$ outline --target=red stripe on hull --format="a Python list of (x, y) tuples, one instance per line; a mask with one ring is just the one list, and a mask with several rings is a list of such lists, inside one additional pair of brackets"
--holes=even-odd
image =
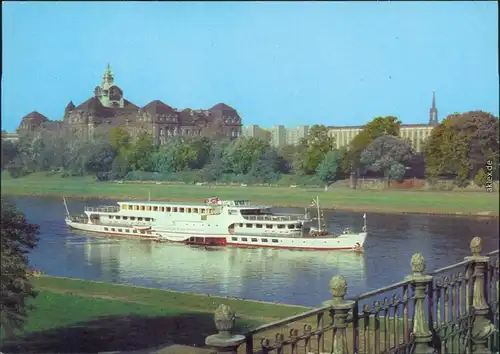
[(270, 245), (266, 245), (260, 244), (256, 245), (237, 243), (233, 243), (231, 242), (226, 244), (229, 246), (241, 247), (254, 248), (278, 248), (283, 249), (304, 250), (322, 250), (326, 251), (331, 250), (351, 250), (359, 252), (363, 252), (352, 247), (323, 248), (309, 247), (296, 247), (288, 246)]
[(213, 246), (224, 246), (228, 243), (227, 242), (225, 237), (209, 237), (205, 238), (199, 237), (194, 237), (193, 236), (194, 240), (189, 240), (182, 242), (185, 244), (192, 245)]

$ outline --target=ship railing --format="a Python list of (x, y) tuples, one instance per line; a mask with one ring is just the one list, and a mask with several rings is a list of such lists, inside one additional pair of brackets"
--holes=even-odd
[(242, 217), (246, 220), (270, 221), (299, 221), (300, 217), (299, 216), (291, 215), (247, 215)]
[(120, 208), (117, 206), (100, 206), (98, 207), (85, 207), (85, 211), (92, 212), (113, 213), (115, 213), (120, 211)]

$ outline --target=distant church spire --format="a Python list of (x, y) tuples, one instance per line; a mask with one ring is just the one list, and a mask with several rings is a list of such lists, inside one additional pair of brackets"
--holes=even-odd
[(429, 124), (432, 125), (437, 125), (438, 123), (438, 111), (436, 107), (435, 92), (436, 91), (433, 91), (432, 106), (429, 113)]

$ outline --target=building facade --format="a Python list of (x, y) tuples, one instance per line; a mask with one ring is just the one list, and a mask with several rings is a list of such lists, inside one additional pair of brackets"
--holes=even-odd
[[(435, 93), (433, 93), (432, 104), (429, 113), (429, 120), (427, 124), (402, 124), (400, 127), (400, 137), (409, 140), (414, 151), (418, 152), (422, 152), (424, 147), (425, 141), (430, 135), (433, 129), (439, 124), (438, 117), (438, 112), (436, 105)], [(248, 132), (262, 132), (267, 131), (271, 133), (270, 142), (273, 147), (282, 147), (286, 145), (299, 145), (301, 138), (307, 137), (309, 130), (309, 126), (305, 125), (294, 128), (286, 128), (282, 125), (273, 127), (269, 129), (262, 128), (256, 125), (252, 125), (250, 131), (248, 127), (245, 136), (259, 137), (262, 135), (256, 134), (253, 135)], [(334, 137), (336, 148), (339, 149), (349, 145), (356, 135), (360, 133), (364, 128), (364, 126), (329, 126), (329, 135)]]
[(157, 144), (164, 144), (169, 137), (180, 136), (222, 136), (236, 139), (241, 134), (242, 120), (235, 109), (223, 103), (219, 103), (207, 110), (195, 110), (191, 109), (177, 110), (159, 100), (154, 100), (141, 108), (124, 98), (123, 90), (114, 83), (114, 76), (109, 63), (100, 85), (95, 87), (93, 96), (77, 106), (71, 102), (65, 107), (63, 121), (51, 121), (46, 117), (38, 112), (32, 112), (23, 118), (18, 129), (18, 134), (29, 134), (45, 128), (56, 129), (65, 129), (90, 140), (97, 132), (116, 126), (120, 126), (126, 129), (133, 138), (142, 132), (148, 132)]

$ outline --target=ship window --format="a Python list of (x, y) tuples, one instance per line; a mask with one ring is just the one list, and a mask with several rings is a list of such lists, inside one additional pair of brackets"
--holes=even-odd
[(127, 209), (127, 205), (125, 204), (124, 203), (121, 207), (121, 209)]
[(118, 232), (122, 232), (123, 230), (122, 229), (118, 229)]
[(127, 216), (123, 216), (122, 219), (124, 220), (128, 220), (128, 217)]
[(191, 213), (191, 208), (186, 208), (186, 212), (188, 213)]
[(184, 213), (184, 208), (179, 208), (179, 212), (181, 213)]
[(133, 205), (129, 205), (128, 208), (128, 210), (133, 210), (134, 206)]
[(282, 229), (285, 228), (285, 225), (281, 224), (278, 224), (278, 229)]
[(151, 206), (147, 206), (147, 211), (151, 211), (152, 209), (152, 207)]
[(264, 226), (261, 224), (256, 224), (256, 228), (261, 228)]
[(266, 228), (271, 229), (273, 228), (273, 225), (271, 224), (266, 224)]
[(232, 237), (232, 241), (236, 241), (239, 239), (236, 237)]
[(297, 224), (294, 226), (298, 229), (302, 228), (301, 227), (301, 224)]
[(156, 206), (154, 206), (153, 209), (154, 211), (158, 211), (158, 207)]
[(295, 225), (293, 224), (289, 224), (288, 227), (288, 229), (293, 229)]
[(239, 227), (243, 227), (243, 223), (241, 223), (240, 222)]
[(262, 242), (268, 242), (268, 239), (262, 238), (264, 239), (261, 239)]
[(244, 236), (241, 240), (246, 242), (247, 241), (249, 240), (245, 237)]
[(142, 217), (138, 217), (137, 219), (138, 221), (142, 221), (144, 219)]
[(201, 209), (201, 213), (203, 214), (206, 214), (206, 209)]
[(137, 229), (136, 231), (134, 228), (133, 233), (137, 233)]
[(145, 210), (145, 206), (143, 205), (141, 205), (140, 208), (141, 211), (144, 211)]
[(151, 234), (151, 231), (147, 231), (147, 234)]
[(108, 231), (108, 228), (106, 227), (103, 229), (106, 231)]
[(135, 210), (140, 210), (140, 207), (137, 205), (135, 205)]
[(113, 215), (109, 215), (109, 217), (108, 215), (109, 219), (113, 219)]
[(115, 216), (115, 217), (118, 221), (121, 217), (119, 216)]
[(167, 207), (166, 210), (167, 212), (171, 212), (171, 207)]
[(247, 229), (248, 228), (252, 228), (253, 226), (253, 224), (246, 224)]
[(199, 213), (199, 209), (197, 208), (193, 208), (193, 213)]
[(111, 228), (111, 231), (115, 231), (115, 228)]
[(141, 234), (145, 234), (145, 231), (143, 230), (140, 231)]
[(161, 212), (165, 212), (165, 207), (161, 207)]
[(258, 239), (256, 238), (252, 238), (251, 241), (254, 242), (258, 242)]
[(173, 212), (177, 212), (177, 207), (173, 207)]
[(131, 231), (129, 229), (125, 229), (125, 233), (126, 231), (127, 233)]
[(131, 220), (135, 220), (135, 217), (131, 216), (130, 219)]
[(148, 217), (144, 218), (144, 219), (146, 222), (150, 221), (150, 218), (146, 218)]
[(279, 242), (278, 239), (272, 239), (273, 244), (274, 243), (278, 243)]

